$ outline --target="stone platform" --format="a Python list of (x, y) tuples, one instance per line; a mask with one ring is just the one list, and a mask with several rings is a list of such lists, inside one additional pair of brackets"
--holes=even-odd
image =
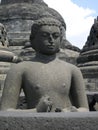
[(98, 130), (98, 112), (79, 112), (57, 113), (41, 113), (23, 112), (7, 112), (1, 111), (0, 114), (0, 130)]

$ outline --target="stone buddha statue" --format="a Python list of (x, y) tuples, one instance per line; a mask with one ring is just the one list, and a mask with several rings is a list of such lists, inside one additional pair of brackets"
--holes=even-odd
[(23, 91), (25, 95), (27, 103), (27, 110), (34, 112), (57, 112), (78, 111), (88, 111), (88, 109), (87, 96), (86, 98), (84, 83), (82, 75), (79, 69), (75, 66), (71, 64), (61, 60), (56, 57), (57, 53), (59, 53), (59, 49), (62, 39), (62, 26), (60, 22), (58, 20), (51, 17), (49, 18), (50, 17), (46, 18), (42, 18), (38, 20), (37, 19), (31, 28), (30, 40), (32, 47), (36, 52), (36, 54), (32, 61), (24, 61), (20, 63), (16, 64), (13, 65), (7, 75), (1, 101), (1, 110), (4, 110), (17, 109), (17, 105), (21, 89), (23, 89)]

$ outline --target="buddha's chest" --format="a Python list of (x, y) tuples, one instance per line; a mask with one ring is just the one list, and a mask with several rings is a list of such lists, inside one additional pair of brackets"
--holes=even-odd
[(36, 91), (40, 91), (42, 93), (48, 93), (48, 94), (52, 92), (52, 91), (59, 93), (64, 93), (64, 94), (69, 92), (70, 87), (71, 83), (71, 76), (70, 71), (66, 68), (64, 67), (66, 66), (54, 65), (56, 66), (49, 64), (51, 65), (41, 65), (31, 68), (30, 71), (25, 74), (25, 78), (24, 81), (26, 86), (28, 86), (34, 90), (32, 91), (38, 92)]

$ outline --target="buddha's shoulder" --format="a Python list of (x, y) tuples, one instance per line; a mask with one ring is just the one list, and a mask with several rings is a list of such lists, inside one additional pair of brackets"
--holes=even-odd
[(65, 66), (65, 67), (73, 70), (74, 68), (76, 70), (80, 68), (75, 65), (71, 63), (61, 60), (60, 59), (60, 63)]

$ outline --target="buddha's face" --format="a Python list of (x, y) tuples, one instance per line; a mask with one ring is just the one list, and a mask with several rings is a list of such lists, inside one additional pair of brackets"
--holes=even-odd
[(38, 31), (33, 41), (33, 43), (35, 47), (34, 47), (36, 51), (43, 54), (49, 55), (56, 54), (54, 53), (58, 52), (60, 44), (60, 28), (56, 26), (44, 25), (46, 26), (42, 26)]

